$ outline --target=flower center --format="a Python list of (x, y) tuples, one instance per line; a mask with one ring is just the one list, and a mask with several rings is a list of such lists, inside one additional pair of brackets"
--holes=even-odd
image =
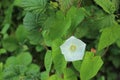
[(74, 52), (76, 49), (76, 45), (72, 44), (70, 47), (70, 51)]

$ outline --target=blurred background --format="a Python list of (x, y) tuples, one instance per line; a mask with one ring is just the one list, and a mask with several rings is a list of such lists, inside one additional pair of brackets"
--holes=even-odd
[[(19, 40), (12, 40), (14, 39), (16, 32), (19, 26), (23, 26), (23, 19), (25, 16), (25, 12), (22, 7), (21, 4), (21, 0), (0, 0), (0, 62), (6, 63), (5, 62), (9, 56), (17, 55), (16, 54), (16, 53), (22, 50), (28, 50), (32, 53), (34, 53), (33, 58), (33, 62), (41, 66), (41, 71), (45, 70), (44, 69), (43, 62), (42, 63), (43, 57), (42, 58), (41, 55), (44, 56), (44, 54), (39, 55), (39, 52), (45, 52), (45, 49), (42, 47), (38, 45), (33, 45), (36, 41), (31, 42), (34, 38), (35, 37), (31, 38), (30, 39), (28, 43), (25, 39), (21, 44)], [(97, 75), (92, 79), (95, 80), (120, 80), (120, 43), (114, 43), (105, 49), (106, 50), (102, 52), (98, 52), (101, 53), (98, 55), (102, 55), (102, 60), (103, 58), (104, 63), (101, 69)], [(87, 20), (86, 24), (90, 24), (89, 27), (91, 29), (83, 29), (83, 33), (80, 35), (77, 33), (75, 33), (76, 36), (83, 39), (88, 45), (87, 48), (87, 50), (91, 50), (94, 52), (96, 49), (96, 43), (98, 42), (97, 37), (99, 37), (100, 32), (98, 32), (98, 30), (99, 28), (94, 27), (94, 25), (99, 24), (101, 24), (104, 28), (104, 24), (103, 26), (102, 23), (98, 23), (101, 21), (92, 22), (94, 23), (92, 25), (89, 20), (88, 22)], [(91, 13), (93, 13), (93, 17), (99, 17), (99, 15), (102, 15), (101, 11), (98, 11), (98, 9), (102, 9), (99, 6), (95, 5), (95, 3), (91, 0), (82, 0), (82, 1), (81, 5), (85, 7), (87, 8), (85, 9), (91, 8)], [(118, 22), (120, 25), (120, 1), (118, 0), (112, 0), (116, 3), (117, 9), (114, 13), (115, 17), (114, 20)], [(112, 23), (106, 21), (110, 20), (112, 18), (104, 17), (104, 21), (103, 23), (110, 24)], [(37, 61), (41, 60), (41, 64)], [(9, 38), (8, 37), (12, 36), (14, 38)], [(81, 24), (81, 25), (86, 26), (85, 24)], [(78, 28), (77, 30), (81, 29), (82, 28)], [(53, 2), (56, 0), (52, 0)], [(17, 52), (15, 51), (16, 49), (17, 51)], [(119, 42), (120, 42), (120, 40), (118, 41)], [(119, 33), (118, 35), (120, 35)], [(8, 39), (6, 39), (7, 37)], [(98, 7), (95, 7), (96, 6)], [(92, 32), (89, 32), (90, 31)], [(22, 35), (22, 32), (21, 33)], [(24, 32), (23, 33), (24, 35)]]

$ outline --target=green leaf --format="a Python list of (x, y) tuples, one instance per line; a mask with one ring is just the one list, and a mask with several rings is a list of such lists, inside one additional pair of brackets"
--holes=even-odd
[(42, 52), (40, 51), (44, 50), (44, 47), (41, 45), (37, 45), (36, 47), (36, 51), (38, 52)]
[(100, 39), (98, 47), (98, 50), (101, 50), (106, 47), (112, 44), (119, 38), (120, 30), (120, 26), (118, 25), (114, 25), (114, 26), (103, 29)]
[(94, 56), (94, 53), (88, 52), (86, 52), (86, 54), (81, 65), (80, 72), (80, 76), (81, 80), (88, 80), (95, 76), (101, 67), (103, 63), (103, 62), (100, 56)]
[(23, 0), (23, 3), (22, 1), (23, 6), (26, 11), (30, 11), (34, 13), (40, 13), (44, 10), (45, 10), (46, 5), (47, 1), (48, 0)]
[(60, 9), (64, 12), (66, 12), (73, 4), (73, 0), (58, 0), (60, 4)]
[(14, 0), (14, 5), (17, 6), (22, 7), (22, 0)]
[(8, 29), (10, 28), (10, 24), (5, 24), (1, 31), (2, 34), (6, 34)]
[(76, 61), (72, 62), (73, 64), (73, 65), (77, 71), (80, 71), (80, 69), (82, 61)]
[(115, 15), (112, 14), (108, 15), (103, 15), (99, 16), (100, 12), (96, 13), (99, 15), (95, 17), (97, 17), (99, 17), (97, 19), (95, 18), (96, 20), (95, 19), (93, 25), (94, 23), (96, 27), (97, 24), (98, 27), (103, 28), (111, 26), (115, 24), (116, 23), (115, 19)]
[(29, 39), (31, 44), (35, 45), (40, 44), (43, 40), (43, 39), (41, 34), (42, 33), (37, 30), (29, 32), (28, 39)]
[(38, 65), (34, 64), (30, 64), (27, 69), (27, 72), (25, 73), (30, 74), (38, 73), (40, 71), (40, 67)]
[(0, 63), (0, 80), (3, 80), (3, 63)]
[(52, 47), (52, 57), (54, 65), (55, 68), (58, 74), (61, 74), (64, 70), (66, 68), (67, 62), (66, 63), (65, 59), (60, 50), (60, 46), (62, 42), (62, 40), (60, 39), (58, 39), (54, 41)]
[(24, 26), (23, 25), (19, 25), (16, 31), (16, 36), (17, 40), (23, 43), (25, 40), (28, 34), (28, 33)]
[(112, 0), (112, 4), (113, 2), (117, 11), (119, 8), (119, 6), (120, 0)]
[(45, 23), (44, 27), (45, 27), (44, 35), (43, 35), (46, 41), (48, 41), (46, 40), (52, 41), (63, 36), (67, 31), (69, 28), (71, 24), (71, 22), (70, 18), (65, 18), (65, 17), (62, 12), (58, 11), (60, 12), (57, 12), (55, 16), (49, 17)]
[(42, 36), (40, 30), (41, 28), (38, 23), (39, 23), (37, 17), (39, 16), (31, 13), (29, 12), (28, 12), (25, 17), (23, 23), (26, 28), (27, 29), (29, 34), (28, 35), (28, 39), (29, 39), (31, 44), (37, 44), (41, 42), (42, 38), (41, 39)]
[(22, 65), (29, 65), (32, 61), (32, 57), (30, 53), (28, 52), (22, 52), (24, 53), (20, 53), (16, 58), (16, 60), (17, 64)]
[(11, 21), (12, 17), (13, 7), (12, 3), (10, 6), (9, 4), (9, 8), (5, 11), (5, 16), (3, 24), (6, 25), (7, 24), (11, 24), (12, 19)]
[(110, 0), (94, 0), (99, 6), (103, 8), (103, 10), (110, 14), (113, 13), (114, 13), (115, 9), (116, 11), (114, 3)]
[(3, 54), (5, 54), (7, 51), (3, 48), (1, 49), (0, 50), (0, 55)]
[(29, 30), (32, 30), (38, 28), (37, 19), (37, 15), (33, 14), (34, 13), (27, 12), (27, 13), (24, 18), (23, 21), (24, 26)]
[(45, 55), (45, 61), (44, 59), (45, 63), (44, 61), (46, 70), (47, 71), (49, 72), (51, 68), (52, 62), (52, 52), (51, 51), (47, 51)]
[(50, 80), (64, 80), (62, 79), (55, 74), (51, 76), (47, 79)]
[(117, 69), (118, 68), (120, 67), (120, 63), (119, 60), (120, 60), (118, 55), (114, 56), (110, 56), (109, 59)]
[(64, 80), (77, 80), (77, 76), (76, 75), (70, 68), (66, 68), (64, 71)]
[(117, 45), (120, 49), (120, 37), (116, 42)]
[(78, 23), (79, 25), (81, 21), (82, 22), (84, 18), (84, 14), (85, 16), (84, 12), (84, 8), (81, 8), (71, 7), (67, 13), (67, 17), (71, 18), (71, 26), (69, 30), (70, 30), (70, 33), (74, 31), (74, 30), (78, 25)]
[[(85, 36), (89, 33), (89, 28), (86, 26), (88, 25), (84, 26), (81, 26), (76, 28), (75, 35), (76, 37), (81, 38)], [(90, 26), (89, 25), (89, 27), (90, 27)]]
[(3, 63), (0, 63), (0, 75), (2, 73), (3, 69)]
[(2, 44), (5, 49), (11, 52), (15, 51), (19, 46), (17, 40), (16, 41), (15, 37), (7, 37), (7, 38), (3, 40)]
[(6, 62), (5, 67), (6, 68), (12, 65), (12, 66), (16, 65), (16, 57), (12, 56), (12, 57), (7, 58)]
[(49, 76), (49, 72), (47, 71), (43, 71), (45, 72), (41, 72), (41, 80), (48, 80)]

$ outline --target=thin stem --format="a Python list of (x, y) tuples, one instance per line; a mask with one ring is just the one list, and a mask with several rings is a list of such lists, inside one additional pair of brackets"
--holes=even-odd
[(107, 52), (109, 48), (110, 47), (107, 47), (104, 52), (102, 56), (102, 57), (105, 56), (105, 55)]

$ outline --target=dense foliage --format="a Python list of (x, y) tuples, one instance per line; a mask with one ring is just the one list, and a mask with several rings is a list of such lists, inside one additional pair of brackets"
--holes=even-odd
[[(120, 1), (118, 0), (0, 0), (0, 80), (91, 80), (120, 80), (120, 57), (119, 59), (120, 53)], [(60, 45), (67, 39), (71, 36), (74, 36), (80, 39), (86, 43), (86, 51), (83, 60), (81, 60), (70, 62), (65, 61), (65, 57), (61, 54)]]

